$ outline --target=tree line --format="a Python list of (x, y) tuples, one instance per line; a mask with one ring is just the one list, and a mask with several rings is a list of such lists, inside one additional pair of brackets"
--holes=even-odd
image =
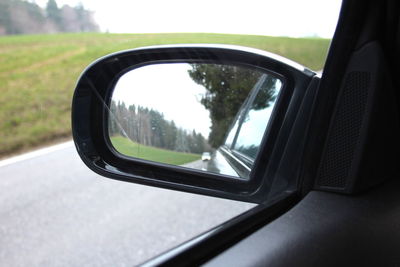
[(198, 133), (194, 130), (189, 131), (185, 129), (178, 127), (173, 120), (171, 121), (165, 119), (163, 114), (158, 111), (144, 107), (132, 105), (127, 106), (124, 102), (118, 101), (119, 102), (112, 101), (110, 105), (109, 127), (109, 136), (121, 135), (128, 138), (133, 141), (143, 145), (156, 147), (180, 152), (193, 153), (199, 154), (205, 151), (210, 151), (210, 147), (205, 137), (200, 133)]
[(99, 28), (93, 17), (93, 12), (90, 11), (84, 8), (82, 4), (72, 7), (69, 5), (63, 5), (60, 9), (55, 0), (48, 0), (46, 7), (42, 8), (34, 2), (30, 2), (21, 0), (0, 0), (0, 35), (19, 34), (57, 33), (60, 32), (95, 32), (99, 31)]

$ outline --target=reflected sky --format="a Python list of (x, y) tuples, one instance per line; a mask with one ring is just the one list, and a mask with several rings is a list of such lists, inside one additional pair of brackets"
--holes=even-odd
[(201, 133), (204, 137), (208, 137), (210, 130), (211, 122), (209, 113), (200, 102), (202, 96), (206, 91), (204, 87), (195, 83), (189, 76), (188, 71), (193, 68), (188, 64), (184, 63), (178, 63), (170, 64), (158, 64), (145, 66), (131, 71), (123, 75), (117, 82), (112, 98), (115, 102), (122, 101), (127, 105), (132, 105), (145, 107), (162, 112), (166, 120), (173, 120), (178, 127), (189, 130), (194, 130)]

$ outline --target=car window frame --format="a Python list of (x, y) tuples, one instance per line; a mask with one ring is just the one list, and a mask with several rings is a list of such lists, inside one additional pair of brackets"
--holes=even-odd
[[(244, 120), (250, 109), (254, 101), (261, 89), (262, 85), (265, 80), (269, 75), (275, 78), (281, 82), (281, 85), (272, 109), (271, 115), (268, 120), (265, 130), (260, 141), (260, 147), (262, 146), (267, 138), (268, 129), (272, 123), (273, 118), (275, 117), (276, 107), (281, 100), (280, 99), (283, 91), (286, 86), (285, 79), (275, 73), (269, 71), (265, 71), (260, 78), (251, 90), (249, 94), (244, 103), (239, 110), (227, 133), (223, 144), (219, 150), (225, 157), (228, 162), (241, 177), (247, 179), (251, 179), (252, 170), (255, 166), (255, 161), (256, 163), (258, 157), (259, 151), (257, 153), (256, 157), (253, 159), (242, 153), (234, 148), (238, 137), (240, 133)], [(238, 126), (235, 130), (234, 136), (231, 143), (228, 146), (226, 143), (230, 135), (232, 130), (233, 130), (238, 122)]]

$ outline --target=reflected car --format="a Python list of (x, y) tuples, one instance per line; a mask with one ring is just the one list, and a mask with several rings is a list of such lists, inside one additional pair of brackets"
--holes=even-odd
[(202, 154), (202, 158), (201, 156), (202, 161), (207, 161), (211, 160), (211, 154), (209, 152), (205, 152), (203, 153)]

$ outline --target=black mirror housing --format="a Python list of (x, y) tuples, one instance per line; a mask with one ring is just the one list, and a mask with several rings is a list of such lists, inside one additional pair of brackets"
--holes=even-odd
[[(258, 50), (232, 46), (188, 45), (186, 46), (161, 46), (136, 49), (115, 53), (101, 58), (90, 65), (82, 74), (78, 81), (75, 91), (72, 104), (72, 127), (73, 137), (77, 151), (83, 161), (90, 169), (99, 174), (106, 177), (124, 181), (201, 194), (237, 200), (259, 203), (264, 202), (270, 193), (271, 186), (278, 175), (276, 170), (284, 153), (284, 146), (288, 138), (303, 97), (315, 73), (299, 65), (281, 57)], [(265, 134), (249, 180), (237, 179), (220, 174), (210, 173), (202, 171), (126, 157), (115, 152), (110, 144), (107, 125), (108, 117), (108, 111), (113, 88), (118, 79), (127, 71), (154, 63), (206, 63), (239, 65), (264, 71), (280, 77), (285, 81), (282, 93), (274, 109), (272, 118)]]

